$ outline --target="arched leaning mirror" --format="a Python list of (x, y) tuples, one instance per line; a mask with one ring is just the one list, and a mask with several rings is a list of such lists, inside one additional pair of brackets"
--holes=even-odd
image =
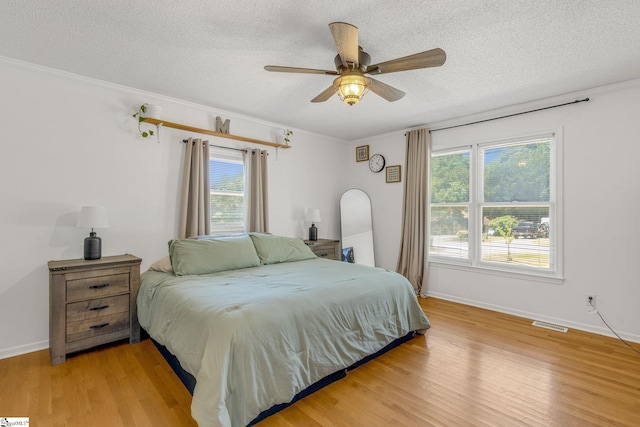
[(343, 249), (342, 261), (352, 262), (371, 266), (375, 266), (371, 212), (371, 203), (369, 197), (364, 191), (357, 189), (351, 189), (342, 194), (340, 201), (341, 229), (341, 245)]

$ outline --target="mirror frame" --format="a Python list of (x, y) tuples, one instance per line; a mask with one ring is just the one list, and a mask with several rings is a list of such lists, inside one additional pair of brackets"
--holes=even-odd
[(375, 266), (375, 256), (374, 249), (371, 201), (367, 193), (355, 187), (344, 192), (340, 199), (341, 236), (342, 256), (342, 261), (352, 262), (364, 265)]

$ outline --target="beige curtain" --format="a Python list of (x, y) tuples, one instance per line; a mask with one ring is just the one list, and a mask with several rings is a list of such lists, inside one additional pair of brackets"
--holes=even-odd
[(252, 149), (247, 150), (245, 164), (247, 169), (248, 183), (248, 196), (247, 231), (268, 233), (268, 192), (267, 167), (268, 153), (266, 150)]
[(428, 237), (429, 181), (429, 173), (431, 153), (431, 140), (428, 128), (409, 131), (406, 138), (406, 151), (403, 205), (402, 233), (399, 258), (396, 271), (403, 275), (410, 281), (418, 295), (426, 297), (427, 263), (428, 248), (426, 244)]
[(179, 220), (178, 237), (182, 238), (210, 234), (210, 197), (209, 174), (209, 142), (190, 138), (185, 145), (185, 154), (183, 168)]

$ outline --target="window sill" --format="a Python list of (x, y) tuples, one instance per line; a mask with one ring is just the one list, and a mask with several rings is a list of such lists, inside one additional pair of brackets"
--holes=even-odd
[(457, 262), (439, 259), (430, 259), (428, 264), (434, 264), (440, 267), (476, 273), (497, 276), (505, 277), (522, 280), (526, 280), (558, 285), (562, 285), (564, 282), (564, 277), (541, 273), (537, 274), (533, 272), (508, 270), (493, 268), (489, 268), (482, 266), (473, 266), (467, 263), (461, 262)]

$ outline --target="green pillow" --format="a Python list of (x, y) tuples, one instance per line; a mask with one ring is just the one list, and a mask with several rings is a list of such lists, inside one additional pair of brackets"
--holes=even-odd
[(298, 261), (315, 258), (316, 256), (302, 239), (285, 237), (266, 234), (249, 233), (255, 247), (258, 256), (262, 264), (272, 264), (285, 262)]
[(171, 240), (169, 244), (169, 253), (172, 267), (176, 275), (197, 275), (258, 266), (260, 262), (251, 239), (247, 236), (233, 238), (198, 240), (189, 239)]

